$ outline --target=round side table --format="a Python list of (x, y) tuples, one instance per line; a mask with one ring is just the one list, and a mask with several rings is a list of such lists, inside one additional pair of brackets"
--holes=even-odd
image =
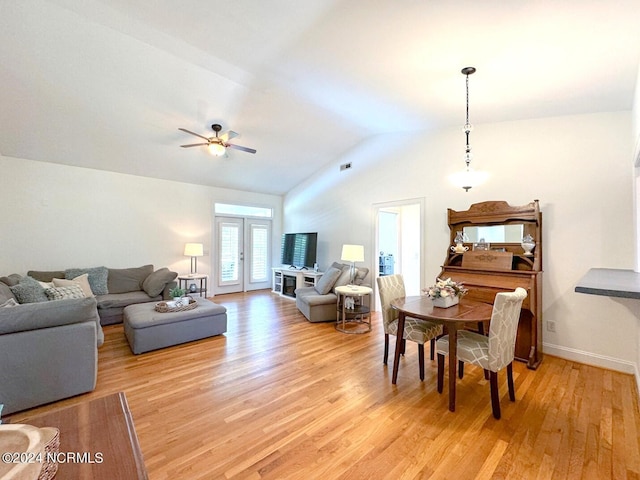
[[(351, 285), (336, 287), (334, 290), (337, 296), (337, 319), (335, 329), (343, 333), (358, 334), (366, 333), (371, 331), (371, 299), (372, 289), (368, 287)], [(353, 299), (353, 305), (347, 305), (349, 298)], [(363, 297), (367, 297), (366, 303)]]

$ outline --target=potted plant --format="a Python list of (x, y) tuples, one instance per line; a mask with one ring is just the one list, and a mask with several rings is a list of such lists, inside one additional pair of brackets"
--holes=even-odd
[(170, 296), (172, 297), (174, 301), (179, 302), (180, 302), (181, 297), (182, 297), (186, 294), (186, 290), (179, 287), (175, 287), (169, 291)]
[(449, 278), (445, 279), (437, 278), (436, 284), (422, 290), (426, 295), (432, 299), (434, 306), (442, 308), (446, 308), (458, 304), (461, 297), (467, 293), (467, 290), (464, 288), (462, 283), (454, 282)]

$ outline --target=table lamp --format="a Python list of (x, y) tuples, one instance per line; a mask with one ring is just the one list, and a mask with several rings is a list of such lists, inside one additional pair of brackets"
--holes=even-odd
[(197, 257), (203, 256), (203, 243), (185, 243), (184, 256), (191, 256), (191, 275), (197, 274)]
[(364, 247), (361, 245), (353, 245), (345, 244), (342, 248), (341, 260), (351, 262), (350, 275), (350, 284), (353, 284), (355, 276), (355, 262), (364, 262)]

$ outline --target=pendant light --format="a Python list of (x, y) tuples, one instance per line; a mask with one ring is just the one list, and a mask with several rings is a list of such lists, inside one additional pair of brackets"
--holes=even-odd
[(474, 129), (469, 120), (469, 75), (475, 74), (476, 70), (474, 67), (465, 67), (460, 72), (466, 76), (466, 120), (463, 128), (466, 138), (465, 157), (464, 155), (465, 166), (465, 170), (459, 173), (452, 175), (451, 179), (454, 183), (462, 188), (467, 192), (474, 186), (475, 186), (482, 182), (486, 177), (485, 173), (474, 171), (471, 167), (471, 161), (473, 156), (471, 152), (470, 141), (470, 132)]

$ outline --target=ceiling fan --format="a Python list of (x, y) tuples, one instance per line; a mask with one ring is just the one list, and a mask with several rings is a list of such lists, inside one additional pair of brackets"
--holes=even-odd
[(226, 154), (226, 149), (229, 148), (239, 150), (250, 153), (255, 154), (256, 150), (254, 149), (238, 145), (228, 143), (229, 140), (239, 135), (238, 133), (231, 131), (231, 130), (220, 135), (218, 134), (222, 129), (221, 124), (213, 124), (211, 127), (215, 133), (215, 136), (207, 137), (183, 128), (178, 129), (184, 132), (196, 136), (206, 141), (206, 143), (199, 143), (180, 145), (184, 148), (188, 148), (198, 146), (207, 146), (211, 154), (215, 156), (222, 156)]

